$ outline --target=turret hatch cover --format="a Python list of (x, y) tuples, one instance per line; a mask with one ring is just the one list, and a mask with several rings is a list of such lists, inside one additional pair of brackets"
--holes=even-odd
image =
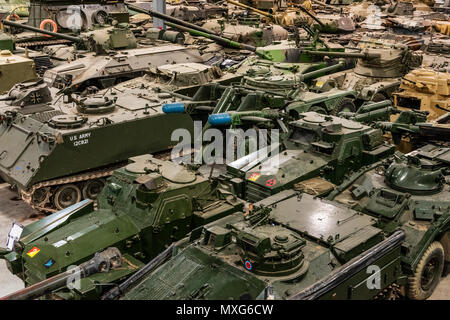
[(342, 126), (347, 129), (356, 130), (361, 129), (364, 127), (359, 123), (354, 121), (350, 121), (345, 119), (342, 119)]
[(323, 116), (317, 113), (307, 113), (307, 114), (303, 119), (304, 121), (314, 123), (321, 123), (325, 122), (325, 120)]
[(86, 121), (87, 119), (82, 116), (76, 115), (67, 115), (63, 114), (65, 115), (59, 115), (55, 116), (49, 121), (49, 125), (55, 128), (65, 129), (74, 128), (78, 128), (82, 126)]
[(196, 178), (196, 175), (182, 166), (171, 162), (166, 161), (162, 161), (158, 159), (151, 157), (136, 157), (132, 159), (136, 162), (130, 164), (126, 166), (126, 170), (133, 173), (140, 174), (147, 174), (151, 172), (156, 172), (160, 173), (163, 178), (171, 182), (176, 183), (184, 184), (193, 182)]

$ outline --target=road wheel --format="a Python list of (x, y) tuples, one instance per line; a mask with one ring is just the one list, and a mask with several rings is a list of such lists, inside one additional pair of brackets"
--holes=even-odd
[(336, 116), (341, 112), (354, 112), (356, 111), (356, 107), (352, 99), (348, 98), (344, 98), (338, 103), (337, 103), (335, 107), (331, 110), (330, 114), (334, 116)]
[(57, 188), (54, 198), (54, 204), (57, 209), (62, 210), (81, 201), (81, 192), (79, 188), (75, 185), (73, 184), (66, 184), (68, 185), (64, 185)]
[(375, 94), (372, 99), (373, 102), (380, 102), (385, 100), (389, 100), (386, 96), (386, 95), (380, 92), (379, 92)]
[(48, 187), (43, 187), (39, 188), (33, 192), (31, 203), (36, 206), (43, 206), (47, 203), (49, 199), (51, 194), (50, 192), (50, 188)]
[(408, 287), (407, 294), (408, 298), (416, 300), (424, 300), (430, 297), (440, 280), (444, 265), (444, 250), (442, 244), (439, 242), (435, 241), (427, 248), (416, 268), (413, 276), (408, 278)]
[(95, 180), (91, 180), (87, 181), (82, 190), (83, 199), (90, 199), (95, 200), (100, 192), (101, 192), (105, 184), (104, 180), (102, 179), (93, 179)]

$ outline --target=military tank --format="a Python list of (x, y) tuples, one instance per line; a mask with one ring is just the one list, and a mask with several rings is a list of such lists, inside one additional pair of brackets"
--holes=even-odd
[(377, 224), (377, 218), (313, 196), (292, 191), (285, 191), (255, 204), (252, 211), (233, 214), (205, 226), (202, 232), (198, 232), (176, 243), (171, 255), (155, 261), (147, 274), (137, 272), (133, 282), (125, 281), (102, 297), (103, 299), (144, 300), (172, 299), (233, 300), (247, 299), (254, 300), (311, 300), (315, 299), (332, 300), (361, 300), (372, 299), (383, 293), (390, 298), (396, 297), (390, 288), (405, 284), (400, 252), (406, 235), (404, 230), (385, 231)]
[[(218, 183), (173, 162), (160, 160), (150, 155), (131, 158), (128, 165), (114, 171), (98, 197), (98, 208), (94, 210), (94, 200), (85, 200), (65, 209), (26, 226), (23, 230), (20, 237), (9, 250), (4, 249), (2, 257), (6, 260), (9, 270), (21, 278), (27, 286), (20, 296), (29, 298), (42, 296), (53, 299), (95, 299), (111, 284), (127, 278), (164, 250), (171, 242), (179, 240), (192, 230), (242, 209), (244, 203), (231, 194), (220, 189)], [(119, 259), (119, 268), (111, 268), (110, 272), (93, 273), (81, 279), (78, 289), (67, 287), (67, 282), (54, 282), (50, 278), (64, 275), (69, 266), (82, 264), (93, 256), (113, 246), (115, 254)], [(21, 299), (18, 295), (12, 295), (9, 299)], [(55, 284), (56, 288), (48, 285), (49, 281)]]
[(373, 101), (377, 102), (389, 99), (399, 86), (403, 76), (416, 67), (420, 66), (422, 59), (420, 55), (413, 52), (404, 44), (387, 45), (379, 44), (370, 45), (366, 40), (364, 50), (370, 53), (378, 54), (378, 57), (368, 56), (358, 59), (355, 68), (316, 79), (314, 84), (310, 87), (312, 91), (325, 93), (333, 89), (338, 90), (346, 91), (353, 96), (354, 102), (357, 108), (366, 101)]
[(428, 120), (431, 121), (437, 119), (450, 111), (450, 78), (449, 73), (439, 72), (429, 69), (416, 69), (404, 76), (402, 80), (398, 91), (393, 94), (394, 105), (401, 110), (412, 110), (428, 112)]
[(230, 180), (236, 193), (243, 199), (252, 202), (257, 202), (269, 196), (294, 187), (299, 190), (314, 189), (317, 195), (326, 194), (337, 184), (341, 183), (350, 172), (357, 171), (362, 167), (369, 166), (390, 155), (394, 152), (394, 146), (384, 143), (381, 130), (372, 128), (361, 123), (333, 116), (322, 115), (315, 112), (306, 112), (301, 114), (299, 119), (289, 123), (289, 136), (279, 145), (274, 143), (267, 147), (266, 153), (261, 156), (261, 150), (256, 151), (233, 162), (227, 164), (227, 174), (223, 176), (225, 181)]

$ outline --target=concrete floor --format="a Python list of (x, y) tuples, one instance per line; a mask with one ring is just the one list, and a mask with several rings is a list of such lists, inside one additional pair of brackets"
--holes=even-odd
[[(4, 247), (6, 243), (6, 238), (11, 226), (14, 221), (18, 222), (23, 225), (25, 225), (37, 219), (37, 212), (29, 207), (22, 201), (18, 200), (15, 194), (10, 190), (6, 184), (0, 184), (0, 246)], [(10, 273), (7, 269), (4, 261), (0, 259), (0, 297), (11, 293), (24, 287), (22, 281)], [(448, 276), (442, 280), (431, 298), (435, 300), (450, 300), (450, 276)]]
[[(5, 248), (7, 235), (14, 221), (24, 225), (28, 224), (36, 219), (36, 212), (22, 201), (17, 198), (16, 194), (12, 192), (6, 184), (0, 184), (0, 246)], [(18, 278), (12, 275), (7, 269), (4, 261), (0, 259), (0, 297), (13, 292), (24, 287), (22, 281)]]

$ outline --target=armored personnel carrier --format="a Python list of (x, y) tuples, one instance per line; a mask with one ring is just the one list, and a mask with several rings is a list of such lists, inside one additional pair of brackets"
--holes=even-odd
[[(168, 96), (162, 93), (149, 99), (145, 93), (149, 90), (145, 88), (123, 91), (112, 90), (84, 97), (77, 95), (62, 96), (50, 103), (51, 95), (45, 84), (39, 82), (20, 85), (12, 89), (5, 98), (5, 106), (1, 108), (0, 138), (1, 160), (0, 176), (18, 191), (25, 201), (37, 208), (51, 212), (56, 209), (62, 209), (78, 202), (83, 198), (95, 198), (102, 184), (101, 179), (110, 175), (113, 169), (132, 156), (169, 150), (172, 145), (171, 136), (174, 129), (183, 128), (191, 131), (194, 123), (188, 114), (164, 114), (161, 106), (170, 101)], [(31, 101), (31, 105), (23, 106)]]
[(375, 54), (379, 57), (368, 56), (358, 59), (355, 68), (316, 79), (314, 84), (311, 86), (311, 90), (318, 92), (326, 92), (335, 89), (349, 92), (353, 97), (354, 102), (357, 108), (365, 101), (382, 101), (390, 98), (393, 92), (399, 87), (402, 77), (411, 70), (421, 65), (422, 60), (421, 56), (411, 51), (406, 45), (400, 44), (381, 46), (378, 43), (372, 46), (365, 42), (364, 45), (367, 52)]
[(437, 119), (450, 111), (450, 75), (447, 73), (439, 72), (429, 69), (416, 69), (405, 75), (401, 82), (398, 92), (393, 93), (394, 105), (401, 110), (409, 110), (424, 111), (428, 112), (428, 119), (429, 121)]
[[(172, 254), (151, 262), (147, 274), (137, 272), (132, 281), (125, 281), (102, 297), (106, 299), (140, 300), (159, 299), (199, 299), (226, 300), (231, 299), (342, 300), (395, 299), (401, 297), (400, 288), (406, 288), (407, 296), (413, 299), (424, 299), (429, 296), (439, 281), (439, 276), (442, 271), (444, 255), (443, 245), (448, 244), (448, 233), (450, 214), (448, 204), (442, 206), (438, 214), (430, 209), (427, 221), (400, 210), (401, 220), (395, 220), (396, 227), (389, 227), (381, 222), (378, 214), (371, 212), (363, 213), (308, 194), (299, 194), (292, 191), (285, 191), (255, 204), (251, 212), (233, 214), (205, 226), (202, 232), (193, 232), (191, 236), (176, 243)], [(389, 213), (393, 209), (390, 198), (379, 204), (386, 207)]]
[(321, 185), (316, 194), (323, 194), (332, 189), (333, 185), (341, 183), (350, 172), (359, 170), (361, 167), (368, 166), (388, 156), (394, 152), (394, 147), (383, 142), (381, 130), (372, 128), (361, 123), (337, 117), (322, 115), (315, 112), (307, 112), (300, 115), (300, 119), (289, 123), (289, 135), (279, 148), (275, 143), (271, 148), (281, 149), (278, 154), (269, 149), (265, 156), (261, 157), (259, 151), (250, 154), (227, 165), (227, 174), (226, 179), (231, 179), (234, 188), (240, 197), (251, 202), (257, 202), (269, 196), (293, 187), (297, 184), (296, 188), (301, 189), (310, 188), (313, 184)]
[[(171, 242), (179, 240), (192, 230), (242, 209), (243, 203), (233, 195), (221, 190), (216, 182), (210, 180), (186, 168), (167, 161), (158, 160), (149, 154), (131, 158), (129, 164), (115, 171), (98, 197), (98, 207), (95, 211), (93, 200), (85, 200), (81, 202), (26, 226), (12, 251), (2, 250), (2, 256), (7, 262), (9, 270), (21, 278), (26, 284), (27, 298), (42, 296), (55, 299), (93, 299), (99, 296), (108, 284), (114, 283), (130, 276), (165, 249)], [(114, 247), (121, 259), (120, 268), (113, 268), (108, 272), (94, 274), (80, 280), (79, 288), (68, 288), (65, 281), (58, 287), (48, 291), (51, 286), (39, 284), (45, 280), (65, 272), (70, 265), (78, 265), (109, 247)], [(15, 296), (10, 299), (21, 297)]]

